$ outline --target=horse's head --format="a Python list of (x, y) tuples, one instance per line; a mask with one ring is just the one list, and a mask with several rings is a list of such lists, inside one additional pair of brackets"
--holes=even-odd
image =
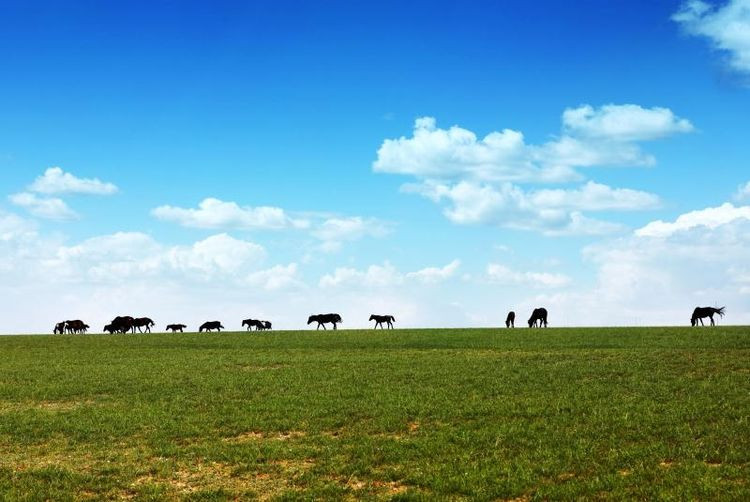
[(528, 324), (529, 328), (533, 327), (533, 326), (535, 322), (536, 321), (532, 318), (531, 317), (528, 321)]
[(307, 322), (308, 325), (316, 321), (317, 317), (316, 315), (310, 315)]
[(372, 313), (369, 319), (369, 321), (375, 320), (375, 315), (373, 314)]
[(250, 324), (250, 319), (247, 319), (242, 321), (242, 325), (243, 327), (245, 326), (249, 326)]

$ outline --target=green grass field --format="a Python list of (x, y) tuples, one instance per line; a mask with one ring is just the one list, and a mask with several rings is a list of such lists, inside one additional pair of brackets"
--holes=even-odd
[(0, 337), (0, 498), (34, 500), (99, 499), (275, 499), (520, 500), (585, 498), (750, 500), (750, 327), (507, 330), (493, 329), (243, 333)]

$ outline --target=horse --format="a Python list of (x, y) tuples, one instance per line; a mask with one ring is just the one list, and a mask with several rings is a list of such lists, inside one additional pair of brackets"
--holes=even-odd
[(131, 316), (117, 316), (111, 321), (111, 325), (118, 331), (123, 333), (127, 333), (129, 331), (135, 332), (135, 328), (134, 323), (135, 319)]
[(710, 326), (715, 326), (714, 315), (717, 314), (722, 318), (725, 314), (725, 307), (718, 308), (710, 307), (696, 307), (693, 312), (691, 319), (691, 326), (697, 326), (699, 321), (702, 326), (705, 326), (701, 318), (710, 317)]
[(187, 327), (186, 325), (182, 324), (170, 324), (166, 326), (166, 330), (169, 331), (171, 330), (173, 333), (178, 331), (183, 333), (183, 329)]
[(249, 331), (254, 327), (259, 331), (264, 329), (263, 322), (255, 319), (246, 319), (242, 321), (242, 327), (247, 326), (247, 331)]
[(66, 323), (65, 321), (61, 321), (63, 322), (56, 323), (54, 329), (53, 334), (63, 334), (65, 333)]
[(515, 315), (515, 311), (510, 311), (507, 315), (505, 323), (507, 329), (508, 328), (514, 328)]
[(378, 315), (372, 314), (369, 319), (369, 321), (376, 321), (375, 328), (376, 330), (379, 325), (383, 330), (383, 323), (387, 324), (388, 329), (393, 329), (393, 322), (395, 322), (395, 317), (391, 315)]
[(340, 315), (335, 313), (324, 314), (310, 315), (307, 322), (308, 325), (314, 322), (318, 322), (317, 331), (322, 325), (325, 331), (325, 323), (333, 323), (333, 329), (336, 330), (337, 323), (343, 323), (342, 319)]
[(120, 329), (116, 326), (110, 323), (110, 324), (105, 325), (103, 329), (104, 332), (108, 332), (111, 334), (113, 334), (117, 332), (120, 332)]
[(65, 329), (69, 332), (67, 333), (85, 334), (90, 326), (86, 324), (80, 320), (66, 320), (65, 323)]
[(271, 330), (272, 328), (272, 323), (268, 321), (261, 321), (263, 325), (263, 329), (266, 330)]
[(141, 318), (135, 318), (133, 321), (133, 328), (138, 328), (138, 331), (142, 333), (141, 328), (145, 326), (146, 332), (151, 333), (151, 327), (155, 325), (154, 321), (147, 317)]
[(210, 321), (202, 324), (199, 328), (199, 332), (203, 332), (204, 330), (208, 332), (210, 332), (214, 329), (218, 330), (219, 332), (224, 328), (220, 321)]
[(528, 321), (529, 328), (537, 327), (537, 322), (539, 322), (539, 327), (547, 327), (547, 317), (548, 313), (545, 308), (535, 308), (532, 314)]

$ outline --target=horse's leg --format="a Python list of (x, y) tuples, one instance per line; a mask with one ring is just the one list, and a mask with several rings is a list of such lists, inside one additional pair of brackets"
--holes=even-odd
[(711, 326), (715, 326), (714, 318), (713, 315), (711, 315), (709, 316), (710, 320), (710, 324)]
[(337, 330), (337, 323), (335, 322), (331, 323), (333, 324), (333, 330)]

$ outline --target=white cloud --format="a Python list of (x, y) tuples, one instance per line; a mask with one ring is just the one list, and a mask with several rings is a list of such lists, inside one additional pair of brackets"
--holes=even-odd
[(689, 34), (708, 38), (715, 49), (725, 52), (729, 57), (729, 65), (739, 72), (750, 73), (750, 0), (730, 0), (721, 7), (715, 7), (705, 2), (696, 0), (691, 0), (684, 3), (678, 12), (673, 15), (672, 19), (681, 25)]
[(679, 216), (674, 222), (666, 222), (659, 220), (651, 222), (635, 232), (638, 237), (667, 237), (671, 235), (698, 227), (705, 227), (711, 229), (719, 227), (738, 219), (750, 220), (750, 206), (744, 206), (736, 207), (730, 203), (725, 203), (722, 206), (693, 211)]
[(658, 204), (658, 197), (648, 193), (624, 189), (613, 189), (605, 185), (590, 183), (577, 190), (543, 190), (528, 192), (510, 183), (503, 183), (497, 186), (464, 181), (451, 185), (428, 181), (421, 184), (404, 185), (403, 189), (408, 192), (415, 192), (436, 202), (448, 201), (449, 205), (444, 210), (444, 215), (451, 221), (458, 224), (485, 224), (515, 229), (539, 231), (548, 235), (601, 235), (622, 230), (622, 226), (586, 217), (580, 210), (595, 211), (609, 209), (648, 209)]
[(386, 261), (383, 265), (372, 265), (363, 271), (348, 267), (344, 267), (336, 268), (333, 274), (327, 274), (321, 277), (318, 285), (322, 288), (327, 288), (353, 285), (371, 287), (387, 287), (397, 285), (403, 283), (403, 276), (396, 269), (393, 265)]
[(480, 139), (471, 131), (455, 125), (446, 130), (438, 128), (433, 117), (423, 117), (416, 120), (412, 138), (385, 139), (378, 151), (372, 170), (379, 172), (413, 175), (419, 178), (446, 180), (470, 180), (484, 182), (559, 182), (576, 180), (582, 178), (575, 168), (582, 167), (614, 165), (650, 165), (654, 163), (653, 157), (642, 153), (637, 143), (693, 130), (693, 126), (688, 120), (677, 117), (671, 110), (664, 108), (646, 108), (631, 104), (619, 105), (609, 104), (596, 109), (588, 105), (563, 111), (563, 134), (559, 138), (540, 145), (527, 144), (521, 132), (508, 129), (492, 132)]
[(29, 186), (29, 190), (34, 192), (46, 194), (81, 194), (110, 195), (117, 192), (117, 188), (113, 183), (103, 182), (96, 178), (89, 179), (85, 178), (79, 178), (70, 173), (64, 171), (59, 167), (50, 167)]
[(34, 223), (24, 219), (12, 213), (3, 212), (0, 208), (0, 242), (8, 242), (28, 239), (36, 237), (36, 226)]
[(29, 192), (21, 192), (10, 196), (9, 199), (13, 204), (26, 209), (33, 215), (42, 218), (56, 220), (70, 220), (75, 219), (79, 216), (60, 198), (43, 198)]
[(295, 263), (291, 263), (285, 266), (283, 265), (278, 265), (265, 270), (251, 273), (247, 276), (246, 281), (249, 285), (262, 288), (266, 290), (273, 291), (291, 287), (303, 287), (304, 285), (298, 277), (298, 265)]
[(503, 265), (494, 263), (490, 263), (487, 267), (487, 275), (490, 281), (498, 284), (524, 286), (543, 288), (560, 288), (571, 284), (571, 278), (563, 274), (558, 273), (538, 272), (525, 272), (515, 271)]
[(655, 140), (673, 134), (692, 132), (694, 128), (688, 120), (676, 117), (672, 111), (663, 107), (645, 108), (633, 104), (617, 105), (609, 104), (596, 109), (587, 104), (576, 108), (568, 108), (563, 113), (562, 121), (565, 133), (571, 137), (588, 138), (602, 138), (614, 141), (631, 142)]
[(734, 198), (740, 201), (750, 199), (750, 181), (745, 184), (740, 186), (737, 191)]
[(443, 267), (427, 267), (417, 271), (407, 273), (406, 276), (409, 279), (415, 279), (426, 284), (434, 284), (445, 280), (454, 276), (460, 266), (461, 260), (456, 259)]
[(568, 209), (584, 211), (594, 211), (613, 210), (626, 211), (652, 209), (660, 207), (660, 200), (657, 195), (641, 191), (629, 189), (614, 189), (608, 186), (590, 181), (577, 189), (570, 190), (558, 189), (546, 189), (530, 192), (529, 199), (533, 205), (540, 208), (561, 209)]
[(225, 234), (217, 234), (187, 246), (164, 246), (148, 235), (138, 232), (119, 232), (87, 239), (73, 246), (59, 246), (53, 255), (39, 260), (44, 272), (62, 279), (75, 281), (84, 280), (106, 283), (111, 282), (116, 284), (153, 277), (208, 281), (235, 277), (239, 273), (257, 268), (266, 256), (265, 250), (258, 244), (237, 239)]
[(306, 220), (291, 219), (282, 208), (263, 206), (257, 207), (241, 206), (234, 202), (227, 202), (214, 198), (207, 198), (200, 202), (197, 209), (176, 207), (168, 205), (160, 206), (152, 210), (152, 214), (159, 219), (174, 222), (186, 227), (215, 229), (224, 228), (247, 229), (278, 229), (290, 227), (306, 228), (309, 224)]
[(322, 241), (321, 249), (326, 252), (332, 252), (337, 251), (341, 248), (342, 242), (358, 240), (365, 237), (372, 237), (379, 238), (387, 235), (390, 231), (390, 226), (386, 223), (374, 218), (364, 218), (356, 216), (354, 217), (337, 217), (329, 218), (325, 220), (311, 232), (313, 236)]

